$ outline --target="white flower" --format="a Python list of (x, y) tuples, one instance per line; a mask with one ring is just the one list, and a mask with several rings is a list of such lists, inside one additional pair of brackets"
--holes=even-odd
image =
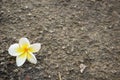
[(26, 38), (21, 38), (19, 41), (19, 43), (12, 44), (9, 48), (8, 51), (11, 56), (16, 56), (16, 62), (17, 66), (21, 66), (25, 63), (26, 59), (30, 62), (34, 64), (38, 63), (37, 62), (37, 59), (36, 58), (33, 54), (33, 52), (38, 52), (40, 50), (41, 46), (41, 44), (39, 43), (31, 44), (30, 46), (30, 43), (28, 39)]

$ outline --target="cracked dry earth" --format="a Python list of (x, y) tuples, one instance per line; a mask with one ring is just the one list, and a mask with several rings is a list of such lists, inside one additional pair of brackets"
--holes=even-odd
[[(120, 80), (120, 0), (0, 0), (0, 80)], [(15, 57), (10, 56), (7, 51), (10, 45), (17, 42), (22, 37), (26, 37), (32, 42), (30, 43), (38, 42), (42, 43), (42, 47), (40, 51), (35, 54), (37, 58), (38, 62), (36, 65), (27, 62), (21, 67), (16, 67)], [(80, 68), (82, 63), (82, 67), (86, 69)]]

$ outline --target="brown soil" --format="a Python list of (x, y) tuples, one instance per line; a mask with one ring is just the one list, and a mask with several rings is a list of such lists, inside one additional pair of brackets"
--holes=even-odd
[[(120, 80), (120, 0), (0, 0), (0, 80)], [(37, 58), (38, 62), (36, 65), (27, 62), (21, 67), (16, 67), (15, 57), (10, 56), (7, 51), (10, 45), (17, 42), (22, 37), (26, 37), (32, 42), (30, 43), (38, 42), (42, 43), (42, 48), (39, 52), (35, 54)], [(82, 74), (80, 71), (80, 64), (83, 64), (87, 66)]]

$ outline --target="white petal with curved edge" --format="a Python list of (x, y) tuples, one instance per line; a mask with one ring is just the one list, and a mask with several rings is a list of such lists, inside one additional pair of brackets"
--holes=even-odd
[(24, 53), (16, 57), (16, 62), (17, 66), (21, 66), (25, 63), (27, 55), (27, 53)]
[(19, 44), (15, 43), (16, 44), (11, 45), (8, 50), (9, 54), (12, 56), (17, 56), (21, 54), (21, 53), (16, 50), (19, 48)]
[(29, 46), (30, 44), (30, 43), (28, 39), (26, 38), (21, 38), (19, 41), (20, 46), (26, 46), (24, 45)]
[(41, 48), (41, 44), (40, 43), (37, 43), (33, 44), (30, 46), (31, 50), (31, 52), (38, 52), (40, 49)]
[(28, 53), (27, 56), (28, 61), (34, 64), (38, 63), (37, 62), (37, 60), (34, 54), (32, 53)]

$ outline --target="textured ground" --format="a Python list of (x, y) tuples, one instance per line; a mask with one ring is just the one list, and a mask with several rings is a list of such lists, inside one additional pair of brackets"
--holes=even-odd
[[(120, 0), (0, 0), (0, 80), (120, 80)], [(42, 43), (42, 48), (39, 52), (35, 54), (38, 60), (38, 64), (34, 65), (28, 62), (27, 62), (21, 67), (16, 67), (15, 57), (10, 56), (7, 51), (10, 45), (17, 42), (22, 37), (26, 37), (32, 42), (30, 43), (38, 42)], [(81, 63), (87, 66), (83, 73), (80, 72), (81, 68), (80, 67)]]

